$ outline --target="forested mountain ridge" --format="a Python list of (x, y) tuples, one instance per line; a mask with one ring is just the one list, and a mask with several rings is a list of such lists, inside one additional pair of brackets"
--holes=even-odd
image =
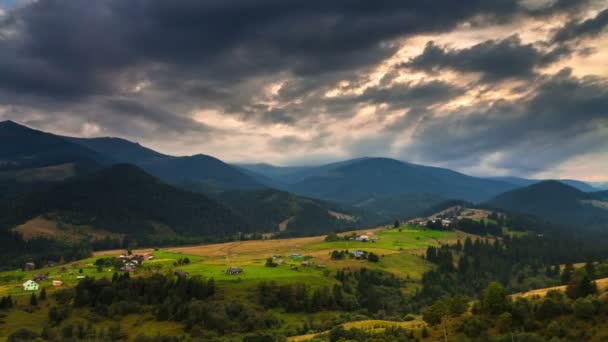
[(48, 133), (32, 129), (18, 124), (12, 121), (4, 121), (0, 123), (0, 170), (11, 170), (50, 166), (85, 160), (94, 161), (101, 164), (107, 164), (111, 162), (107, 157), (85, 147), (70, 142), (58, 136)]
[(218, 238), (249, 230), (247, 224), (235, 213), (203, 195), (179, 189), (164, 183), (134, 166), (126, 164), (118, 164), (87, 177), (70, 180), (43, 191), (30, 193), (2, 202), (0, 207), (2, 228), (7, 229), (40, 215), (54, 213), (63, 221), (74, 224), (87, 225), (112, 232), (121, 233), (137, 239), (146, 239), (146, 235), (155, 235), (159, 230), (181, 236), (207, 236)]
[(314, 176), (309, 177), (296, 183), (291, 187), (292, 191), (309, 196), (347, 202), (367, 196), (384, 195), (392, 196), (410, 193), (427, 193), (434, 194), (448, 198), (463, 199), (475, 202), (490, 198), (499, 193), (515, 188), (515, 186), (504, 182), (473, 177), (449, 170), (406, 163), (388, 158), (362, 158)]
[(511, 211), (535, 216), (556, 224), (576, 226), (582, 229), (587, 226), (596, 227), (608, 227), (608, 204), (600, 194), (586, 193), (558, 181), (544, 181), (526, 187), (501, 194), (485, 204), (491, 207), (505, 209)]
[(110, 156), (119, 162), (135, 164), (155, 176), (169, 183), (187, 188), (191, 190), (203, 192), (214, 192), (239, 189), (260, 189), (266, 187), (253, 177), (230, 165), (214, 157), (201, 154), (190, 156), (176, 157), (162, 154), (138, 144), (123, 139), (113, 138), (68, 138), (68, 139), (105, 155)]
[(371, 224), (381, 222), (382, 218), (367, 212), (359, 211), (332, 203), (299, 196), (283, 191), (271, 189), (253, 191), (228, 191), (217, 195), (218, 201), (243, 216), (245, 220), (251, 224), (253, 231), (281, 231), (284, 236), (322, 234), (332, 231), (356, 228), (364, 224)]

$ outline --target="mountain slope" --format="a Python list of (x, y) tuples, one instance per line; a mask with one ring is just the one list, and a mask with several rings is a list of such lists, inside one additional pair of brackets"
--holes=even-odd
[(91, 150), (106, 156), (111, 156), (114, 161), (121, 163), (134, 163), (132, 164), (144, 163), (168, 159), (173, 157), (165, 155), (143, 146), (138, 143), (119, 138), (110, 137), (88, 138), (62, 137), (65, 139), (76, 144), (83, 146)]
[(85, 175), (100, 169), (102, 165), (107, 165), (111, 164), (111, 159), (80, 145), (72, 143), (60, 137), (23, 126), (11, 121), (2, 121), (0, 125), (0, 197), (16, 194), (46, 187), (73, 177)]
[(0, 205), (0, 227), (9, 228), (38, 216), (51, 213), (63, 222), (80, 225), (86, 225), (116, 233), (122, 233), (140, 239), (144, 239), (160, 230), (182, 236), (203, 236), (222, 237), (241, 231), (245, 231), (247, 227), (242, 220), (228, 209), (203, 195), (182, 190), (163, 183), (133, 165), (119, 164), (85, 178), (71, 180), (58, 185), (47, 191), (31, 193), (12, 201), (6, 201)]
[(138, 144), (127, 140), (116, 138), (67, 138), (68, 140), (89, 148), (103, 155), (111, 157), (119, 162), (135, 164), (151, 174), (169, 183), (181, 186), (193, 191), (212, 192), (239, 189), (260, 189), (266, 186), (253, 177), (230, 165), (216, 158), (202, 154), (183, 157), (176, 157), (162, 154)]
[[(519, 187), (523, 187), (532, 185), (544, 181), (542, 180), (528, 179), (524, 178), (507, 176), (502, 176), (500, 177), (491, 177), (490, 179), (498, 180), (513, 184)], [(557, 180), (562, 183), (573, 187), (581, 191), (588, 192), (592, 192), (600, 190), (587, 183), (576, 180), (566, 179)]]
[(44, 132), (31, 129), (11, 121), (0, 122), (0, 170), (6, 170), (48, 166), (83, 160), (94, 161), (105, 165), (109, 160), (100, 154), (80, 145), (72, 143), (60, 137)]
[(306, 166), (277, 166), (265, 163), (251, 164), (235, 164), (236, 166), (264, 176), (284, 184), (293, 184), (302, 181), (307, 178), (325, 173), (337, 168), (357, 162), (367, 158), (356, 158), (322, 165)]
[(346, 202), (361, 201), (364, 197), (401, 195), (407, 193), (427, 193), (439, 195), (448, 198), (462, 199), (470, 201), (480, 201), (488, 199), (499, 193), (513, 189), (513, 185), (504, 182), (473, 177), (449, 170), (406, 163), (392, 159), (384, 158), (364, 158), (340, 165), (315, 176), (309, 177), (293, 185), (290, 189), (298, 193), (309, 196)]
[(608, 202), (603, 202), (599, 196), (583, 192), (575, 188), (557, 181), (545, 181), (523, 188), (504, 193), (485, 203), (492, 207), (535, 216), (557, 224), (581, 226), (608, 226)]
[(330, 203), (309, 198), (301, 197), (287, 192), (271, 189), (254, 191), (236, 191), (220, 193), (216, 198), (222, 203), (241, 215), (250, 223), (255, 231), (265, 232), (274, 231), (285, 231), (288, 235), (320, 234), (330, 231), (357, 227), (366, 222), (378, 222), (379, 218), (375, 216), (364, 215), (364, 213), (358, 212)]

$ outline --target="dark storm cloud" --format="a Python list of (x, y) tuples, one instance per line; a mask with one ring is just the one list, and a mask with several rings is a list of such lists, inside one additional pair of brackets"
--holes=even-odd
[(332, 101), (328, 102), (345, 103), (352, 105), (364, 103), (377, 104), (387, 104), (391, 108), (427, 107), (437, 103), (447, 101), (464, 93), (466, 89), (446, 82), (434, 80), (434, 81), (415, 83), (410, 82), (406, 83), (398, 83), (388, 87), (372, 87), (367, 89), (360, 95), (338, 97)]
[(590, 37), (599, 34), (604, 31), (608, 25), (608, 8), (600, 12), (595, 17), (582, 21), (571, 21), (555, 32), (552, 41), (555, 43), (563, 43), (568, 41)]
[(288, 70), (297, 74), (307, 75), (351, 69), (375, 63), (394, 52), (396, 48), (389, 42), (396, 38), (423, 32), (439, 32), (449, 30), (462, 21), (475, 17), (488, 21), (505, 19), (520, 14), (539, 15), (572, 9), (584, 2), (560, 2), (540, 10), (528, 10), (515, 0), (493, 1), (468, 0), (464, 1), (441, 0), (430, 2), (396, 0), (380, 1), (351, 0), (319, 1), (300, 0), (296, 1), (271, 0), (259, 1), (145, 1), (106, 0), (93, 2), (48, 0), (33, 3), (10, 12), (1, 27), (18, 32), (0, 42), (3, 53), (0, 60), (0, 87), (22, 92), (56, 96), (82, 96), (90, 94), (119, 92), (114, 73), (152, 64), (178, 65), (183, 69), (194, 68), (202, 77), (238, 80), (256, 74)]
[(514, 102), (504, 100), (487, 104), (485, 110), (481, 104), (476, 110), (464, 112), (453, 112), (440, 118), (433, 116), (425, 116), (418, 124), (412, 145), (407, 147), (402, 153), (437, 163), (448, 162), (452, 165), (471, 165), (473, 160), (489, 156), (496, 152), (501, 152), (500, 157), (493, 161), (493, 166), (515, 169), (525, 174), (538, 171), (557, 164), (581, 153), (608, 148), (608, 85), (607, 80), (593, 77), (579, 78), (572, 76), (569, 69), (565, 69), (553, 76), (540, 80), (538, 87), (528, 98)]
[(402, 66), (432, 72), (447, 68), (461, 72), (477, 72), (482, 74), (485, 81), (493, 81), (510, 78), (528, 78), (535, 75), (536, 69), (550, 64), (569, 54), (570, 50), (565, 47), (556, 47), (546, 51), (541, 49), (533, 44), (522, 44), (520, 36), (514, 35), (502, 40), (489, 40), (464, 49), (451, 49), (436, 45), (433, 41), (428, 42), (422, 54), (413, 58)]

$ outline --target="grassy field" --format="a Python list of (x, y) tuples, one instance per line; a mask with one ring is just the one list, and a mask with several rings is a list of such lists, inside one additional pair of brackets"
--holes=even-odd
[[(467, 236), (460, 232), (444, 232), (404, 226), (400, 229), (384, 228), (353, 232), (357, 235), (366, 234), (377, 236), (377, 243), (348, 240), (326, 242), (324, 236), (274, 240), (241, 241), (218, 244), (165, 248), (157, 250), (149, 249), (134, 250), (135, 254), (150, 252), (154, 253), (154, 260), (145, 261), (131, 276), (147, 276), (157, 272), (171, 273), (178, 269), (188, 272), (192, 276), (201, 276), (214, 279), (219, 288), (219, 295), (234, 300), (248, 301), (251, 287), (262, 281), (273, 281), (279, 283), (303, 282), (312, 287), (334, 285), (336, 281), (334, 276), (336, 271), (345, 268), (353, 270), (364, 267), (388, 271), (405, 280), (405, 291), (412, 290), (417, 287), (423, 274), (434, 266), (420, 257), (429, 245), (436, 246), (443, 243), (452, 243)], [(103, 257), (117, 256), (126, 252), (122, 250), (97, 252), (93, 257), (78, 261), (31, 271), (17, 270), (0, 272), (0, 296), (10, 295), (22, 304), (23, 309), (11, 310), (8, 315), (0, 320), (12, 324), (0, 324), (0, 341), (21, 326), (38, 331), (47, 318), (49, 303), (53, 300), (52, 292), (60, 288), (53, 287), (51, 281), (55, 279), (63, 281), (63, 288), (75, 286), (79, 281), (78, 277), (113, 277), (114, 269), (106, 267), (100, 269), (95, 264), (96, 260)], [(184, 326), (173, 322), (157, 322), (151, 316), (129, 315), (116, 322), (106, 324), (118, 323), (132, 338), (143, 332), (150, 336), (157, 334), (181, 335)], [(49, 299), (34, 310), (27, 310), (30, 293), (21, 289), (21, 284), (39, 274), (43, 274), (49, 279), (39, 282), (49, 292)], [(381, 257), (377, 263), (356, 259), (332, 260), (330, 256), (332, 251), (346, 249), (373, 252)], [(278, 312), (273, 311), (284, 323), (285, 327), (298, 327), (303, 320), (312, 319), (313, 315)], [(314, 316), (317, 321), (330, 322), (338, 313), (324, 312)], [(284, 260), (286, 264), (275, 267), (265, 267), (266, 259), (275, 256), (275, 261)], [(237, 275), (227, 275), (226, 269), (233, 266), (242, 268), (244, 273)], [(177, 265), (177, 260), (189, 258), (189, 264)], [(312, 265), (307, 267), (301, 265), (302, 260), (308, 260)], [(302, 258), (291, 258), (294, 253), (302, 254)], [(71, 316), (76, 320), (82, 318), (76, 313)], [(289, 269), (292, 264), (297, 266), (298, 270)], [(352, 231), (339, 236), (351, 236)], [(375, 322), (378, 327), (383, 324)], [(396, 322), (401, 325), (406, 323)]]
[[(563, 285), (564, 286), (556, 286), (552, 287), (533, 290), (527, 292), (514, 294), (512, 296), (513, 298), (524, 297), (529, 297), (538, 296), (542, 297), (546, 295), (550, 291), (554, 290), (558, 291), (565, 292), (567, 286)], [(603, 292), (608, 289), (608, 278), (599, 279), (595, 280), (595, 282), (599, 290)]]
[[(374, 268), (391, 272), (402, 278), (417, 281), (432, 265), (420, 257), (428, 246), (454, 242), (458, 239), (464, 239), (467, 235), (459, 232), (446, 232), (429, 230), (407, 226), (400, 229), (377, 229), (344, 233), (340, 236), (355, 234), (371, 234), (377, 237), (377, 242), (361, 242), (350, 240), (326, 242), (324, 236), (273, 240), (240, 241), (218, 244), (168, 248), (159, 250), (143, 249), (133, 253), (154, 252), (155, 260), (147, 261), (133, 275), (142, 276), (156, 272), (172, 272), (177, 269), (208, 278), (227, 285), (251, 285), (263, 280), (272, 280), (278, 282), (305, 282), (313, 286), (329, 285), (335, 282), (332, 275), (336, 270), (344, 268), (356, 269), (362, 267)], [(49, 278), (39, 284), (52, 290), (51, 279), (64, 281), (64, 287), (74, 286), (79, 281), (78, 277), (111, 277), (116, 270), (109, 268), (98, 269), (94, 264), (99, 257), (117, 256), (125, 251), (115, 250), (96, 253), (94, 257), (67, 264), (30, 271), (19, 270), (0, 272), (0, 295), (28, 295), (19, 287), (22, 283), (38, 274), (45, 274)], [(379, 263), (372, 263), (365, 260), (348, 259), (344, 260), (333, 260), (329, 257), (332, 251), (346, 249), (373, 252), (381, 256)], [(287, 264), (276, 267), (265, 267), (266, 258), (277, 256), (276, 260), (283, 259)], [(302, 254), (312, 265), (308, 267), (300, 266), (302, 259), (289, 257), (295, 253)], [(244, 273), (237, 275), (227, 275), (226, 269), (233, 266), (242, 268)], [(191, 262), (187, 265), (174, 265), (177, 260), (188, 257)], [(298, 266), (298, 271), (289, 269), (291, 264)], [(325, 265), (321, 270), (315, 265)]]
[[(355, 328), (371, 332), (380, 332), (389, 327), (399, 327), (409, 329), (420, 329), (427, 324), (420, 317), (416, 317), (416, 320), (399, 322), (379, 320), (365, 320), (345, 323), (341, 325), (346, 330)], [(324, 332), (295, 336), (288, 338), (288, 342), (301, 342), (310, 340), (320, 335), (327, 334), (328, 332)]]

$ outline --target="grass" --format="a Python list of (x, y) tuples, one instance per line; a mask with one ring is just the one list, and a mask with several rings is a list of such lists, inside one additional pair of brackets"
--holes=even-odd
[[(354, 328), (368, 331), (369, 332), (374, 332), (379, 333), (390, 327), (399, 327), (407, 329), (423, 329), (421, 328), (427, 325), (422, 321), (421, 317), (416, 317), (415, 320), (404, 322), (389, 321), (381, 320), (367, 320), (351, 322), (348, 322), (341, 325), (345, 330), (354, 329)], [(324, 334), (328, 334), (329, 330), (324, 332), (307, 334), (306, 335), (294, 336), (288, 338), (288, 342), (300, 342), (307, 341)]]
[[(460, 232), (433, 231), (404, 225), (401, 229), (380, 229), (357, 231), (357, 235), (371, 232), (378, 237), (377, 242), (334, 241), (326, 242), (324, 236), (274, 240), (240, 241), (218, 244), (168, 248), (158, 250), (144, 249), (133, 251), (137, 253), (152, 252), (155, 258), (145, 262), (132, 276), (148, 276), (156, 272), (171, 273), (178, 269), (188, 272), (192, 276), (202, 276), (217, 281), (219, 297), (243, 302), (251, 299), (251, 288), (262, 281), (273, 281), (279, 283), (305, 282), (309, 287), (330, 286), (336, 283), (334, 275), (337, 270), (348, 268), (352, 270), (363, 267), (384, 270), (407, 280), (404, 291), (410, 291), (418, 286), (423, 273), (431, 269), (433, 265), (420, 257), (429, 245), (437, 246), (442, 243), (453, 243), (458, 239), (463, 239), (468, 235)], [(106, 267), (100, 270), (94, 265), (97, 258), (122, 255), (123, 250), (97, 252), (93, 257), (75, 262), (29, 271), (17, 270), (0, 272), (0, 296), (9, 294), (23, 304), (0, 320), (11, 324), (0, 324), (0, 340), (22, 327), (38, 331), (47, 320), (49, 304), (53, 301), (52, 292), (58, 290), (51, 285), (51, 278), (65, 282), (63, 288), (75, 286), (78, 282), (77, 276), (98, 277), (111, 277), (115, 271)], [(132, 340), (141, 333), (150, 336), (158, 334), (178, 336), (183, 335), (183, 325), (173, 322), (157, 322), (151, 315), (127, 315), (118, 322)], [(48, 291), (49, 299), (34, 310), (25, 311), (31, 293), (22, 290), (20, 284), (40, 273), (47, 275), (50, 279), (39, 283)], [(334, 322), (339, 313), (333, 312), (323, 312), (312, 315), (297, 313), (288, 313), (272, 310), (284, 322), (281, 329), (297, 328), (302, 321), (313, 318), (320, 322)], [(376, 263), (356, 259), (330, 260), (332, 250), (361, 249), (380, 255), (380, 261)], [(274, 267), (265, 267), (266, 259), (273, 256), (285, 260), (287, 264)], [(86, 319), (88, 313), (75, 311), (66, 324)], [(300, 253), (313, 264), (308, 267), (301, 266), (302, 259), (290, 258), (293, 253)], [(229, 275), (225, 272), (229, 266), (241, 267), (244, 272), (239, 275)], [(95, 326), (107, 328), (116, 321), (103, 321)], [(177, 260), (187, 258), (191, 261), (187, 265), (177, 265)], [(379, 321), (370, 321), (376, 328), (381, 329)], [(290, 263), (298, 266), (298, 271), (290, 270)], [(319, 263), (327, 266), (323, 269), (315, 268)], [(406, 324), (403, 322), (390, 322), (389, 324)]]
[[(272, 240), (242, 241), (226, 243), (172, 248), (157, 250), (146, 249), (133, 251), (134, 253), (153, 252), (156, 259), (144, 263), (133, 276), (144, 276), (156, 272), (172, 272), (176, 269), (184, 270), (194, 276), (199, 275), (208, 278), (214, 278), (218, 284), (225, 284), (229, 286), (248, 286), (264, 280), (272, 280), (280, 283), (297, 282), (305, 282), (313, 286), (332, 285), (335, 281), (330, 274), (342, 268), (356, 269), (363, 267), (385, 270), (405, 279), (416, 281), (420, 280), (423, 273), (432, 268), (431, 264), (419, 257), (429, 245), (436, 246), (442, 243), (453, 242), (458, 238), (463, 239), (466, 235), (459, 232), (436, 231), (408, 226), (404, 226), (400, 229), (376, 229), (371, 232), (379, 238), (376, 243), (345, 240), (329, 242), (324, 241), (325, 236)], [(40, 273), (47, 275), (49, 280), (40, 282), (41, 287), (45, 287), (52, 291), (51, 279), (61, 280), (66, 288), (78, 283), (78, 276), (97, 277), (111, 277), (116, 270), (106, 268), (98, 270), (94, 263), (100, 257), (117, 256), (125, 251), (119, 250), (98, 252), (94, 257), (67, 264), (30, 271), (15, 270), (0, 273), (0, 295), (30, 295), (20, 288), (22, 283)], [(344, 260), (331, 260), (330, 255), (332, 250), (361, 249), (381, 255), (380, 262), (372, 263), (365, 260), (348, 259)], [(274, 255), (284, 260), (287, 264), (276, 267), (265, 267), (266, 259)], [(306, 267), (300, 266), (301, 260), (288, 257), (294, 253), (299, 253), (310, 259), (312, 266)], [(226, 270), (230, 266), (241, 267), (244, 272), (239, 275), (227, 275)], [(186, 257), (191, 260), (188, 265), (175, 265), (177, 260)], [(290, 263), (298, 266), (298, 271), (290, 270)], [(317, 264), (327, 265), (325, 269), (316, 269)], [(356, 234), (363, 234), (370, 231), (356, 231)]]
[(352, 250), (361, 249), (365, 250), (372, 249), (382, 249), (396, 251), (418, 249), (424, 249), (430, 246), (438, 246), (441, 240), (450, 240), (456, 237), (456, 232), (428, 230), (407, 226), (399, 231), (399, 229), (394, 229), (384, 230), (377, 233), (378, 240), (375, 242), (365, 242), (350, 240), (343, 240), (327, 242), (323, 242), (311, 245), (306, 248), (311, 249)]

